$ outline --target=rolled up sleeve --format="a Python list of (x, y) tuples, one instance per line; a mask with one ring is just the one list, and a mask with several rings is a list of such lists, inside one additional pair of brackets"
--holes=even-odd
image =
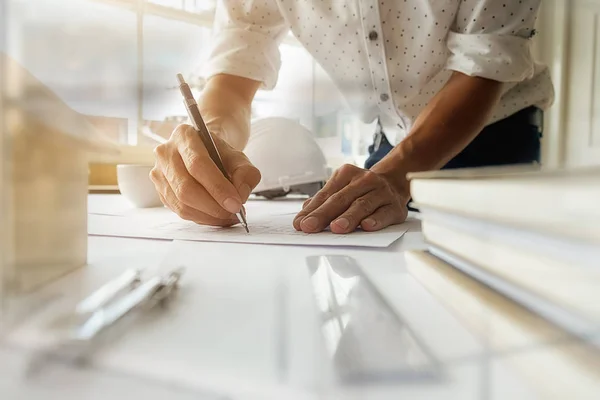
[(478, 76), (502, 82), (519, 82), (533, 77), (535, 64), (531, 48), (531, 38), (534, 33), (534, 25), (541, 0), (524, 0), (520, 1), (502, 0), (462, 0), (457, 13), (455, 23), (447, 38), (447, 45), (450, 53), (445, 68), (473, 76)]
[(276, 84), (281, 63), (279, 45), (288, 31), (287, 25), (279, 10), (275, 0), (219, 0), (215, 16), (215, 25), (211, 48), (208, 58), (202, 69), (202, 75), (206, 78), (219, 74), (228, 74), (243, 77), (261, 82), (261, 89), (271, 90)]

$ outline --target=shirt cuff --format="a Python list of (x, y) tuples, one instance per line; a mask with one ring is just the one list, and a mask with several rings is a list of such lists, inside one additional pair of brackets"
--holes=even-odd
[(278, 73), (281, 65), (281, 60), (278, 43), (275, 39), (260, 33), (241, 29), (223, 29), (212, 39), (214, 40), (211, 53), (207, 61), (202, 68), (202, 75), (207, 79), (217, 74), (228, 74), (246, 78), (261, 82), (261, 89), (270, 90), (274, 88), (277, 82)]
[(446, 43), (451, 53), (446, 64), (446, 69), (458, 71), (470, 76), (477, 76), (502, 82), (520, 82), (532, 77), (534, 72), (534, 61), (531, 52), (531, 40), (516, 36), (492, 34), (462, 34), (450, 32)]

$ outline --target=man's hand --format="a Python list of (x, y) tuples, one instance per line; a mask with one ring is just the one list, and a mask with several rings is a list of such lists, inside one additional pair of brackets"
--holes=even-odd
[(375, 168), (371, 170), (366, 170), (350, 165), (344, 165), (334, 173), (323, 189), (318, 192), (314, 197), (306, 201), (302, 209), (295, 218), (293, 224), (296, 230), (311, 233), (319, 232), (329, 227), (333, 233), (350, 233), (360, 226), (364, 231), (376, 231), (391, 225), (404, 222), (407, 215), (408, 189), (403, 180), (384, 173), (378, 173)]
[(369, 171), (347, 164), (337, 171), (323, 189), (305, 203), (303, 209), (294, 219), (294, 227), (307, 233), (319, 232), (329, 226), (333, 233), (350, 233), (359, 226), (366, 231), (374, 231), (405, 220), (407, 213), (406, 205), (410, 198), (406, 173), (439, 169), (469, 144), (484, 127), (501, 94), (502, 84), (488, 79), (473, 77), (454, 72), (446, 84), (428, 104), (416, 120), (409, 135)]
[(251, 102), (260, 84), (259, 82), (231, 75), (216, 75), (209, 80), (198, 102), (199, 109), (219, 151), (225, 168), (233, 182), (226, 179), (210, 157), (198, 133), (191, 126), (181, 125), (173, 133), (167, 143), (159, 146), (155, 149), (156, 161), (155, 166), (151, 172), (151, 178), (164, 204), (184, 219), (193, 221), (197, 223), (216, 226), (229, 226), (238, 222), (236, 216), (261, 178), (260, 172), (252, 165), (242, 151), (248, 140), (250, 133)]
[(173, 133), (168, 142), (155, 148), (156, 163), (150, 175), (163, 203), (182, 218), (201, 224), (217, 226), (229, 226), (238, 222), (234, 213), (238, 213), (261, 178), (260, 172), (250, 162), (243, 152), (236, 150), (217, 135), (213, 135), (216, 146), (220, 154), (225, 168), (232, 178), (232, 182), (226, 179), (211, 159), (199, 135), (192, 126), (180, 125)]

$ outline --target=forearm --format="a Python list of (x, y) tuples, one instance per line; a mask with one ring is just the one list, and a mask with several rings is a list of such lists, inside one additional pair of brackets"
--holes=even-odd
[(198, 100), (199, 107), (204, 119), (211, 132), (220, 136), (230, 145), (239, 150), (243, 150), (247, 143), (250, 131), (249, 127), (251, 115), (251, 103), (261, 83), (259, 82), (240, 77), (229, 75), (216, 75), (209, 80)]
[(402, 181), (406, 173), (438, 169), (442, 167), (468, 145), (484, 127), (494, 107), (497, 103), (501, 95), (502, 83), (482, 78), (472, 77), (455, 72), (447, 83), (420, 114), (408, 136), (400, 143), (382, 160), (373, 168), (379, 172), (396, 175)]

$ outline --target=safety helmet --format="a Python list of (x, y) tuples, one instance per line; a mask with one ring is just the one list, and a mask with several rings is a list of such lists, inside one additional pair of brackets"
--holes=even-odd
[(322, 188), (330, 173), (324, 154), (309, 130), (296, 121), (276, 116), (254, 120), (251, 125), (251, 134), (245, 152), (250, 161), (260, 170), (262, 177), (260, 182), (253, 191), (254, 194), (268, 198), (274, 198), (284, 196), (291, 193), (297, 193), (312, 196)]

